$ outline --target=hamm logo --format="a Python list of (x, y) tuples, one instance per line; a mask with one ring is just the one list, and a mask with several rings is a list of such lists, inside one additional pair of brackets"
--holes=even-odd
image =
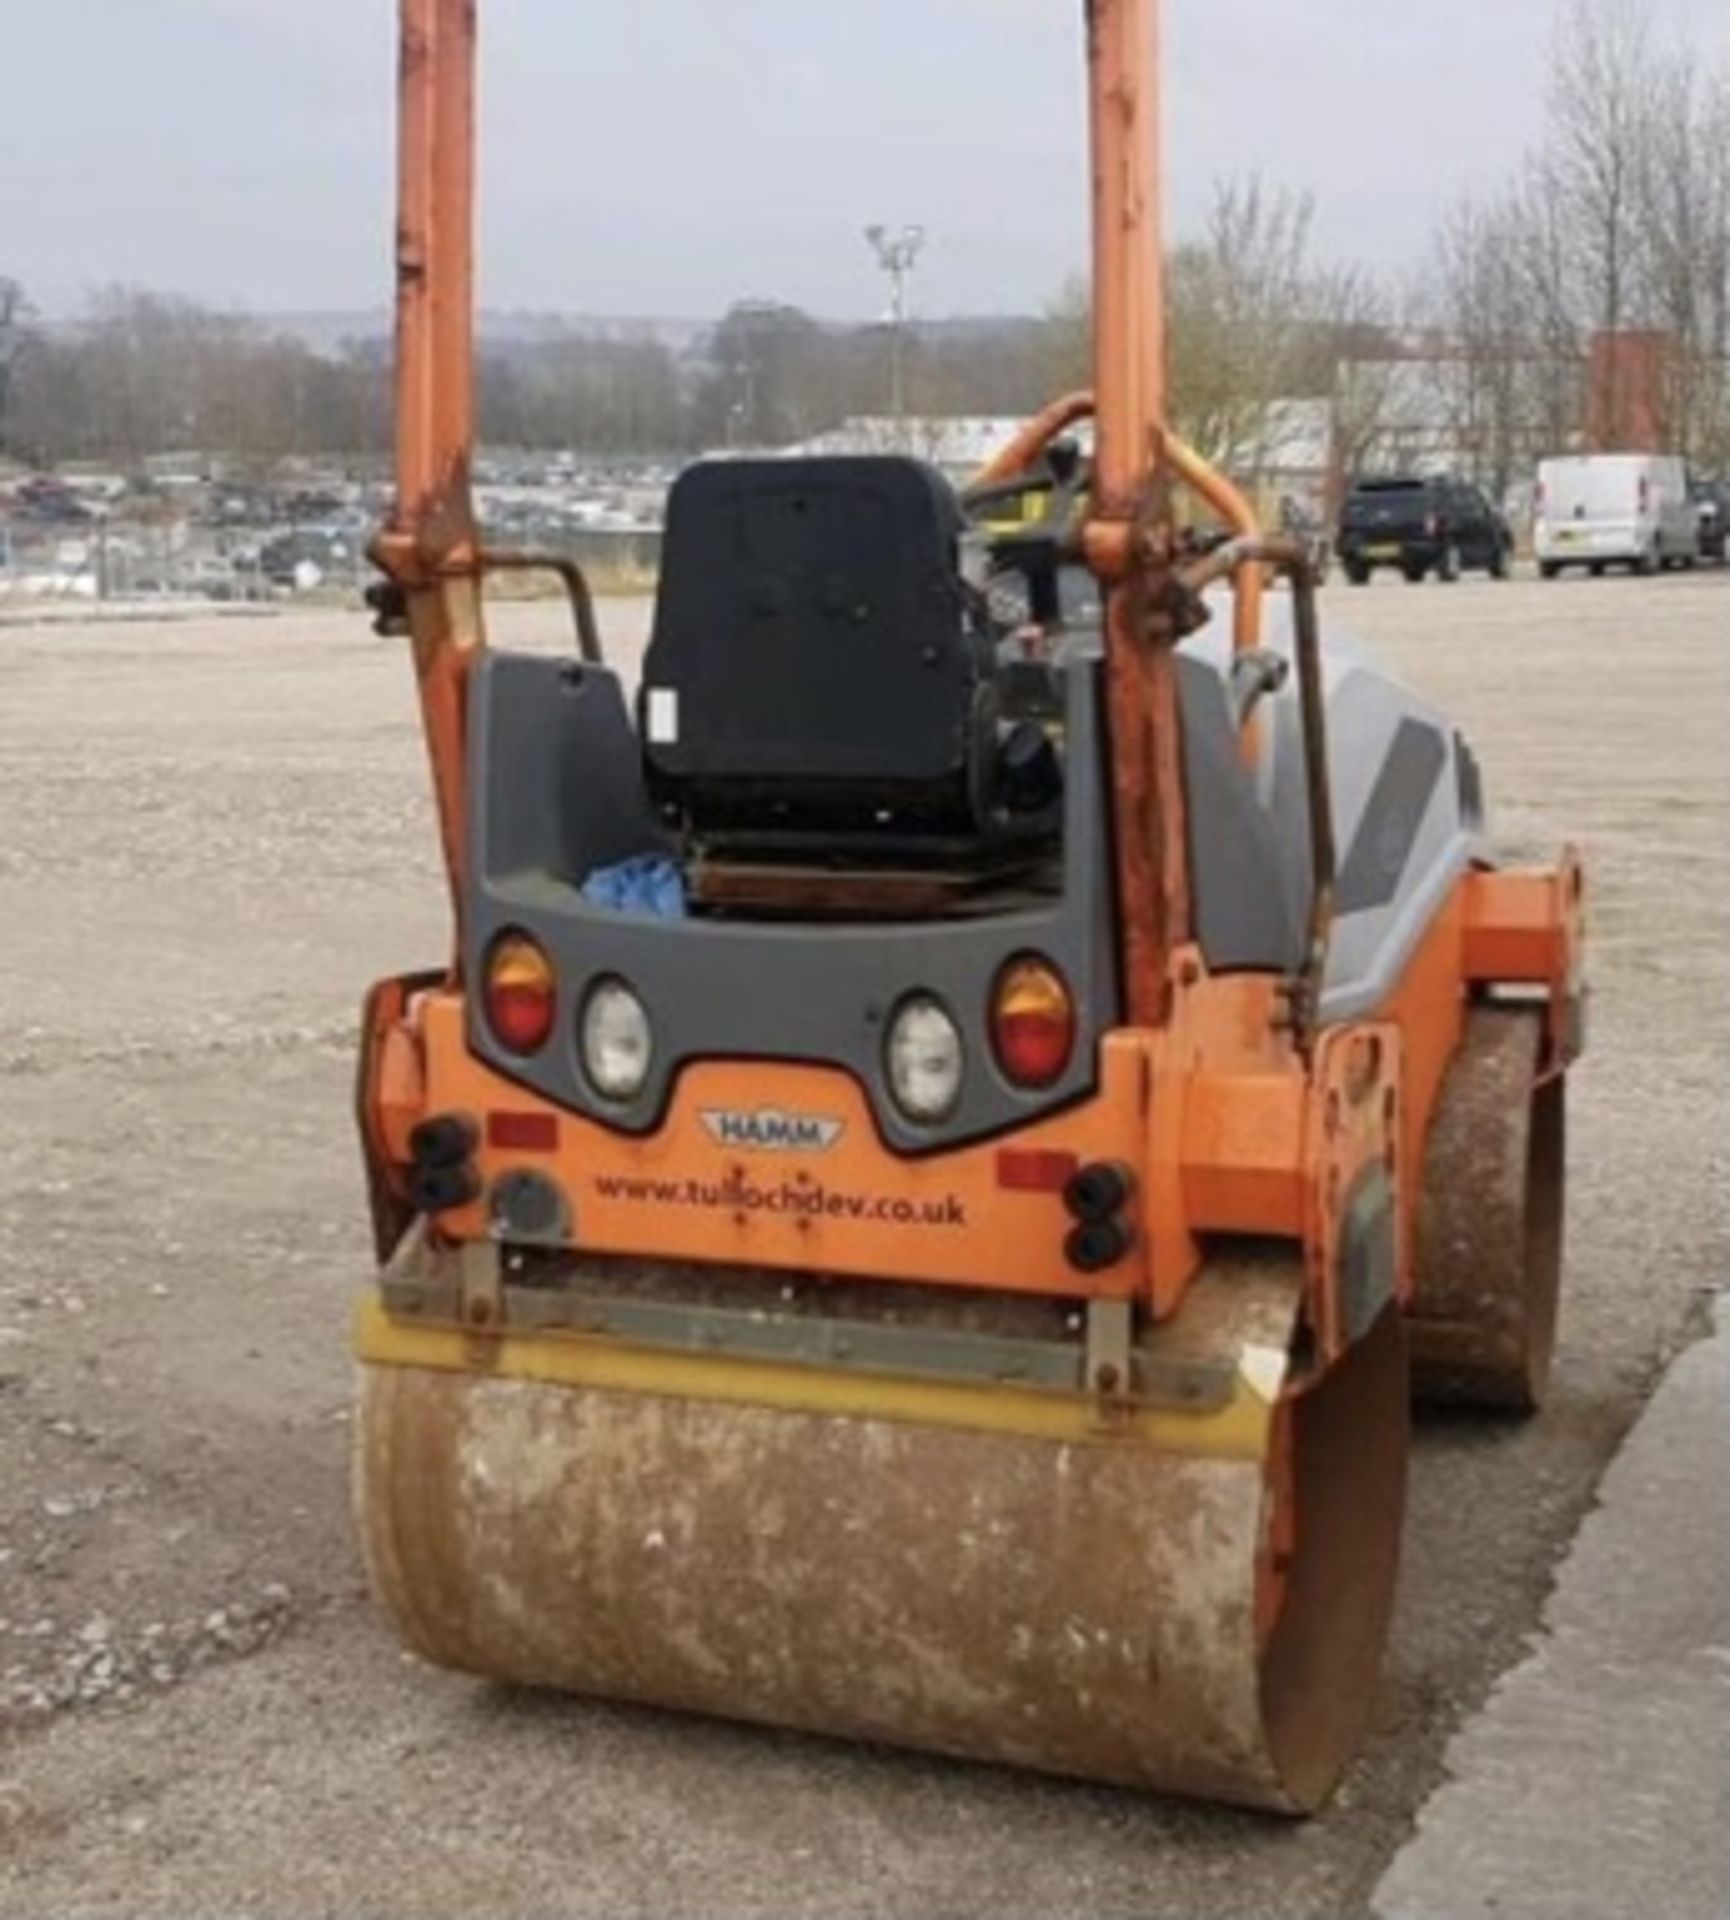
[(754, 1111), (702, 1109), (701, 1120), (712, 1137), (722, 1146), (788, 1152), (820, 1152), (828, 1150), (844, 1132), (845, 1121), (827, 1116), (792, 1113), (767, 1108)]

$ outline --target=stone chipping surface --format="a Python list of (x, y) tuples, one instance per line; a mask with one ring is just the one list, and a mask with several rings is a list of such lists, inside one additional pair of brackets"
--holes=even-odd
[[(0, 1797), (0, 1914), (1359, 1915), (1437, 1781), (1449, 1739), (1534, 1644), (1550, 1582), (1617, 1444), (1724, 1278), (1730, 947), (1730, 574), (1328, 590), (1324, 617), (1348, 623), (1474, 738), (1503, 841), (1529, 855), (1578, 837), (1591, 867), (1593, 1049), (1573, 1088), (1569, 1274), (1554, 1404), (1535, 1426), (1430, 1421), (1418, 1433), (1400, 1612), (1370, 1745), (1326, 1814), (1304, 1826), (999, 1771), (498, 1689), (427, 1671), (400, 1654), (367, 1605), (348, 1520), (349, 1314), (370, 1253), (350, 1112), (354, 1019), (367, 980), (440, 958), (448, 933), (407, 658), (354, 614), (0, 628)], [(505, 610), (512, 643), (569, 647), (551, 602)], [(630, 659), (646, 609), (630, 602), (602, 610), (615, 647)]]

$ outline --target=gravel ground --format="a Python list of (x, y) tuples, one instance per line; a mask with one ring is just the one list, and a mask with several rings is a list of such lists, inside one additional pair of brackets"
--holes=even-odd
[[(1339, 1915), (1357, 1913), (1432, 1784), (1449, 1734), (1522, 1653), (1605, 1460), (1724, 1275), (1729, 588), (1722, 574), (1659, 580), (1333, 589), (1328, 606), (1472, 733), (1506, 845), (1533, 854), (1575, 836), (1590, 861), (1594, 987), (1592, 1051), (1575, 1084), (1569, 1277), (1555, 1405), (1532, 1429), (1432, 1423), (1419, 1436), (1401, 1611), (1373, 1742), (1329, 1813), (1305, 1826), (797, 1738), (506, 1692), (425, 1671), (400, 1655), (365, 1605), (346, 1514), (349, 1307), (369, 1257), (348, 1110), (354, 1010), (371, 976), (439, 957), (447, 936), (407, 664), (356, 615), (0, 628), (0, 1205), (0, 1913)], [(506, 609), (506, 639), (563, 645), (552, 606)], [(640, 636), (642, 606), (606, 608), (613, 632)]]

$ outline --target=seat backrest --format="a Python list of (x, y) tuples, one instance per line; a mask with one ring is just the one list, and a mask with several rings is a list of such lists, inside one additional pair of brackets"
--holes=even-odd
[(701, 462), (681, 475), (670, 494), (658, 598), (639, 702), (640, 732), (651, 777), (658, 788), (746, 781), (781, 788), (855, 781), (924, 786), (965, 776), (976, 685), (990, 671), (990, 642), (969, 612), (958, 568), (959, 507), (942, 476), (913, 459), (884, 457)]

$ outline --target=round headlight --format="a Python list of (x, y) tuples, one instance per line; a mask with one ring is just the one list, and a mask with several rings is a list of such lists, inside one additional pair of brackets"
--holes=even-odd
[(889, 1083), (895, 1101), (909, 1120), (934, 1123), (951, 1113), (960, 1095), (963, 1069), (963, 1048), (959, 1028), (942, 1003), (930, 995), (918, 994), (903, 1000), (893, 1018), (887, 1035), (886, 1058)]
[(580, 1017), (580, 1049), (583, 1071), (598, 1095), (613, 1101), (631, 1100), (642, 1090), (648, 1075), (654, 1050), (649, 1016), (638, 996), (617, 977), (598, 980), (585, 997)]

